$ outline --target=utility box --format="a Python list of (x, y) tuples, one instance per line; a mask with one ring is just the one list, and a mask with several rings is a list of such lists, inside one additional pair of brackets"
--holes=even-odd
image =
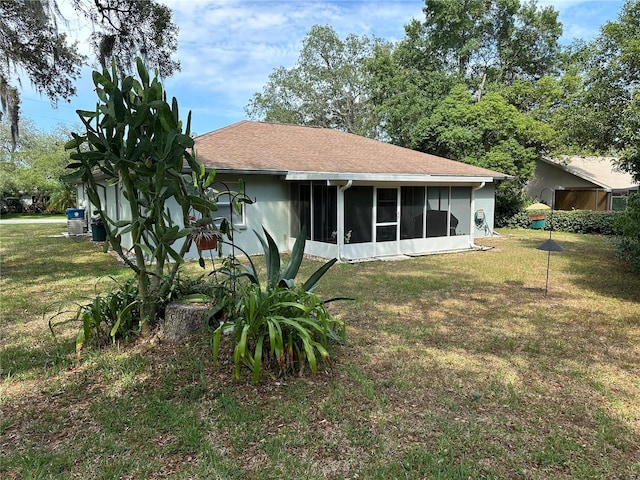
[(85, 231), (85, 226), (86, 224), (84, 218), (79, 219), (67, 219), (67, 233), (70, 235), (84, 235)]

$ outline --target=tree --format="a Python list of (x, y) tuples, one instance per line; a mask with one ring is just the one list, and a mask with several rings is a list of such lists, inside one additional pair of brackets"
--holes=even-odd
[(611, 117), (617, 118), (619, 129), (612, 141), (621, 153), (620, 167), (633, 175), (636, 181), (640, 182), (640, 0), (628, 0), (623, 6), (617, 22), (609, 22), (602, 27), (600, 36), (597, 40), (600, 47), (598, 58), (599, 62), (603, 67), (600, 71), (610, 71), (614, 81), (613, 96), (620, 97), (623, 104), (619, 110), (611, 112)]
[[(142, 61), (138, 59), (138, 79), (124, 75), (119, 81), (115, 61), (110, 71), (92, 72), (99, 103), (94, 111), (78, 111), (85, 130), (83, 134), (73, 134), (73, 139), (66, 144), (66, 149), (75, 150), (70, 156), (72, 173), (67, 176), (67, 181), (83, 181), (91, 204), (99, 211), (103, 220), (107, 237), (104, 248), (111, 247), (133, 271), (137, 280), (141, 331), (147, 335), (156, 316), (158, 303), (172, 286), (183, 258), (191, 245), (189, 216), (196, 211), (205, 216), (216, 209), (215, 201), (199, 194), (213, 182), (214, 174), (205, 175), (204, 167), (197, 162), (192, 151), (194, 142), (190, 134), (190, 112), (185, 126), (179, 118), (178, 103), (174, 97), (170, 105), (156, 74), (152, 80)], [(109, 216), (101, 201), (99, 181), (117, 184), (128, 203), (129, 219), (120, 221)], [(175, 224), (166, 206), (170, 200), (181, 208), (182, 217), (179, 224)], [(123, 239), (130, 235), (134, 259), (123, 249)], [(193, 173), (191, 177), (182, 173), (185, 161)], [(169, 267), (169, 260), (176, 262)]]
[(77, 45), (68, 42), (65, 34), (59, 32), (56, 20), (60, 15), (56, 1), (37, 1), (7, 0), (0, 3), (0, 55), (2, 59), (0, 63), (0, 98), (2, 105), (2, 112), (9, 115), (12, 136), (14, 147), (18, 137), (19, 103), (19, 91), (20, 77), (16, 74), (24, 72), (34, 87), (54, 101), (60, 98), (67, 100), (76, 93), (72, 82), (78, 77), (84, 58), (77, 53)]
[(64, 188), (60, 178), (64, 175), (66, 166), (68, 162), (68, 155), (64, 148), (67, 138), (67, 134), (62, 127), (58, 127), (48, 132), (39, 131), (30, 121), (23, 121), (22, 126), (22, 134), (15, 148), (13, 148), (13, 141), (9, 125), (5, 122), (0, 123), (0, 194), (15, 196), (22, 192), (34, 195), (47, 195)]
[(383, 137), (395, 145), (412, 148), (413, 132), (421, 118), (429, 115), (448, 94), (451, 89), (459, 80), (445, 71), (439, 61), (426, 53), (426, 46), (422, 34), (423, 28), (421, 24), (415, 21), (405, 27), (407, 33), (404, 39), (395, 46), (385, 44), (376, 46), (373, 57), (365, 63), (371, 77), (370, 100), (375, 107), (376, 114), (379, 119)]
[(423, 31), (428, 54), (433, 55), (439, 60), (446, 71), (469, 81), (473, 79), (480, 85), (485, 82), (511, 82), (519, 78), (535, 80), (553, 70), (559, 47), (557, 41), (563, 30), (557, 19), (558, 13), (552, 7), (538, 8), (535, 0), (523, 5), (517, 0), (425, 0)]
[(413, 148), (445, 157), (512, 175), (514, 179), (508, 182), (503, 182), (497, 191), (496, 217), (507, 217), (516, 213), (523, 201), (523, 188), (533, 175), (536, 160), (553, 147), (554, 131), (546, 124), (508, 104), (504, 97), (495, 92), (488, 93), (477, 102), (464, 84), (460, 84), (453, 88), (451, 92), (430, 115), (421, 119), (413, 133)]
[(551, 8), (538, 8), (534, 1), (523, 5), (517, 0), (425, 0), (425, 21), (412, 20), (405, 28), (406, 36), (394, 48), (376, 49), (374, 58), (368, 63), (372, 76), (372, 96), (386, 136), (395, 144), (409, 147), (413, 144), (414, 130), (421, 119), (430, 115), (456, 84), (465, 84), (478, 101), (486, 92), (497, 91), (504, 95), (504, 88), (512, 84), (533, 85), (554, 72), (558, 62), (559, 47), (557, 41), (562, 31), (556, 11)]
[[(608, 118), (612, 127), (609, 147), (615, 147), (620, 154), (619, 164), (620, 168), (632, 174), (635, 180), (640, 182), (640, 0), (628, 0), (623, 6), (616, 22), (609, 22), (602, 27), (600, 36), (594, 41), (597, 48), (589, 78), (589, 93), (600, 92), (606, 106), (610, 106)], [(636, 194), (629, 197), (627, 208), (620, 220), (619, 226), (622, 231), (622, 237), (618, 246), (618, 252), (621, 257), (635, 267), (640, 269), (640, 196)], [(586, 99), (591, 106), (600, 106), (592, 99), (596, 96), (592, 95)]]
[(314, 26), (306, 36), (296, 65), (289, 69), (282, 67), (272, 71), (262, 93), (255, 93), (245, 109), (249, 117), (268, 121), (328, 127), (370, 137), (376, 136), (378, 123), (374, 110), (369, 101), (369, 75), (364, 67), (365, 59), (371, 56), (374, 46), (380, 43), (379, 40), (371, 40), (365, 36), (361, 38), (351, 34), (342, 41), (329, 26)]
[[(3, 112), (7, 114), (11, 123), (13, 142), (17, 141), (18, 134), (20, 77), (25, 75), (37, 91), (46, 95), (54, 104), (59, 100), (67, 100), (75, 94), (74, 83), (86, 58), (78, 53), (76, 43), (70, 43), (65, 33), (59, 29), (59, 24), (65, 22), (55, 0), (3, 0), (0, 4), (0, 96)], [(76, 12), (92, 26), (93, 31), (91, 41), (98, 59), (103, 67), (109, 64), (111, 58), (118, 58), (123, 69), (130, 70), (137, 54), (160, 69), (162, 75), (169, 75), (179, 68), (179, 63), (170, 59), (171, 55), (176, 49), (177, 27), (171, 22), (171, 9), (152, 0), (73, 0), (72, 4)]]

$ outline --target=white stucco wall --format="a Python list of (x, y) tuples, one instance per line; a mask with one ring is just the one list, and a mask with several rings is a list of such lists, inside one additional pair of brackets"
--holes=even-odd
[[(493, 234), (495, 223), (495, 183), (487, 183), (484, 187), (479, 189), (474, 192), (474, 203), (472, 207), (473, 236), (476, 238), (481, 237), (490, 236)], [(479, 210), (484, 211), (485, 221), (479, 228), (474, 218)]]
[[(254, 203), (245, 205), (245, 224), (238, 226), (234, 234), (235, 244), (250, 255), (263, 253), (262, 246), (253, 231), (262, 232), (263, 227), (269, 231), (281, 251), (289, 250), (294, 239), (290, 239), (290, 219), (291, 213), (289, 184), (277, 176), (269, 175), (248, 175), (242, 176), (218, 175), (215, 180), (235, 186), (239, 178), (243, 180), (246, 194)], [(399, 251), (387, 252), (377, 251), (359, 255), (357, 251), (359, 247), (345, 244), (343, 252), (344, 258), (358, 258), (389, 254), (406, 253), (431, 253), (469, 248), (473, 243), (473, 238), (493, 235), (494, 226), (495, 194), (495, 184), (487, 183), (472, 193), (471, 216), (471, 235), (465, 235), (420, 239), (419, 244), (413, 245), (407, 240), (398, 243)], [(127, 201), (117, 192), (116, 186), (107, 186), (100, 195), (104, 207), (113, 219), (123, 220), (129, 217)], [(321, 244), (313, 245), (318, 242), (308, 242), (307, 248), (308, 253), (329, 258), (338, 255), (337, 245)], [(173, 201), (167, 205), (175, 224), (182, 225), (182, 209)], [(481, 209), (484, 213), (484, 222), (480, 225), (475, 224), (474, 217)], [(199, 257), (194, 244), (186, 256), (189, 260)], [(84, 199), (90, 216), (91, 208), (80, 187), (78, 199)], [(123, 244), (124, 248), (130, 248), (130, 238), (125, 238)], [(228, 245), (223, 245), (223, 253), (229, 253), (232, 248)], [(173, 246), (177, 251), (181, 245), (180, 241)]]
[[(240, 178), (244, 181), (245, 193), (254, 203), (244, 205), (246, 224), (238, 227), (234, 235), (234, 243), (251, 255), (263, 253), (262, 246), (255, 234), (254, 230), (262, 233), (263, 227), (267, 229), (281, 251), (289, 250), (289, 228), (290, 220), (289, 197), (289, 186), (275, 176), (261, 175), (230, 176), (225, 175), (217, 175), (216, 180), (228, 183), (235, 183)], [(186, 258), (197, 258), (197, 250), (194, 245)], [(230, 251), (230, 245), (224, 245), (222, 253)]]

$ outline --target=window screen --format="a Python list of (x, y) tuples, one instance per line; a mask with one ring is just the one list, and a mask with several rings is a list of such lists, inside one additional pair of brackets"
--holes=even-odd
[(345, 196), (344, 200), (345, 206), (345, 237), (351, 233), (349, 243), (359, 243), (372, 242), (373, 210), (373, 187), (363, 186), (353, 186), (345, 191)]

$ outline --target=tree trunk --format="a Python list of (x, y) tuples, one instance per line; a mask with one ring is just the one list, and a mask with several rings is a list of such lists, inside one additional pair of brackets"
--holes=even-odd
[(207, 311), (211, 308), (211, 304), (195, 303), (183, 303), (175, 302), (167, 305), (165, 313), (164, 328), (164, 334), (167, 341), (172, 342), (180, 342), (191, 336), (205, 331), (208, 325), (208, 318)]

